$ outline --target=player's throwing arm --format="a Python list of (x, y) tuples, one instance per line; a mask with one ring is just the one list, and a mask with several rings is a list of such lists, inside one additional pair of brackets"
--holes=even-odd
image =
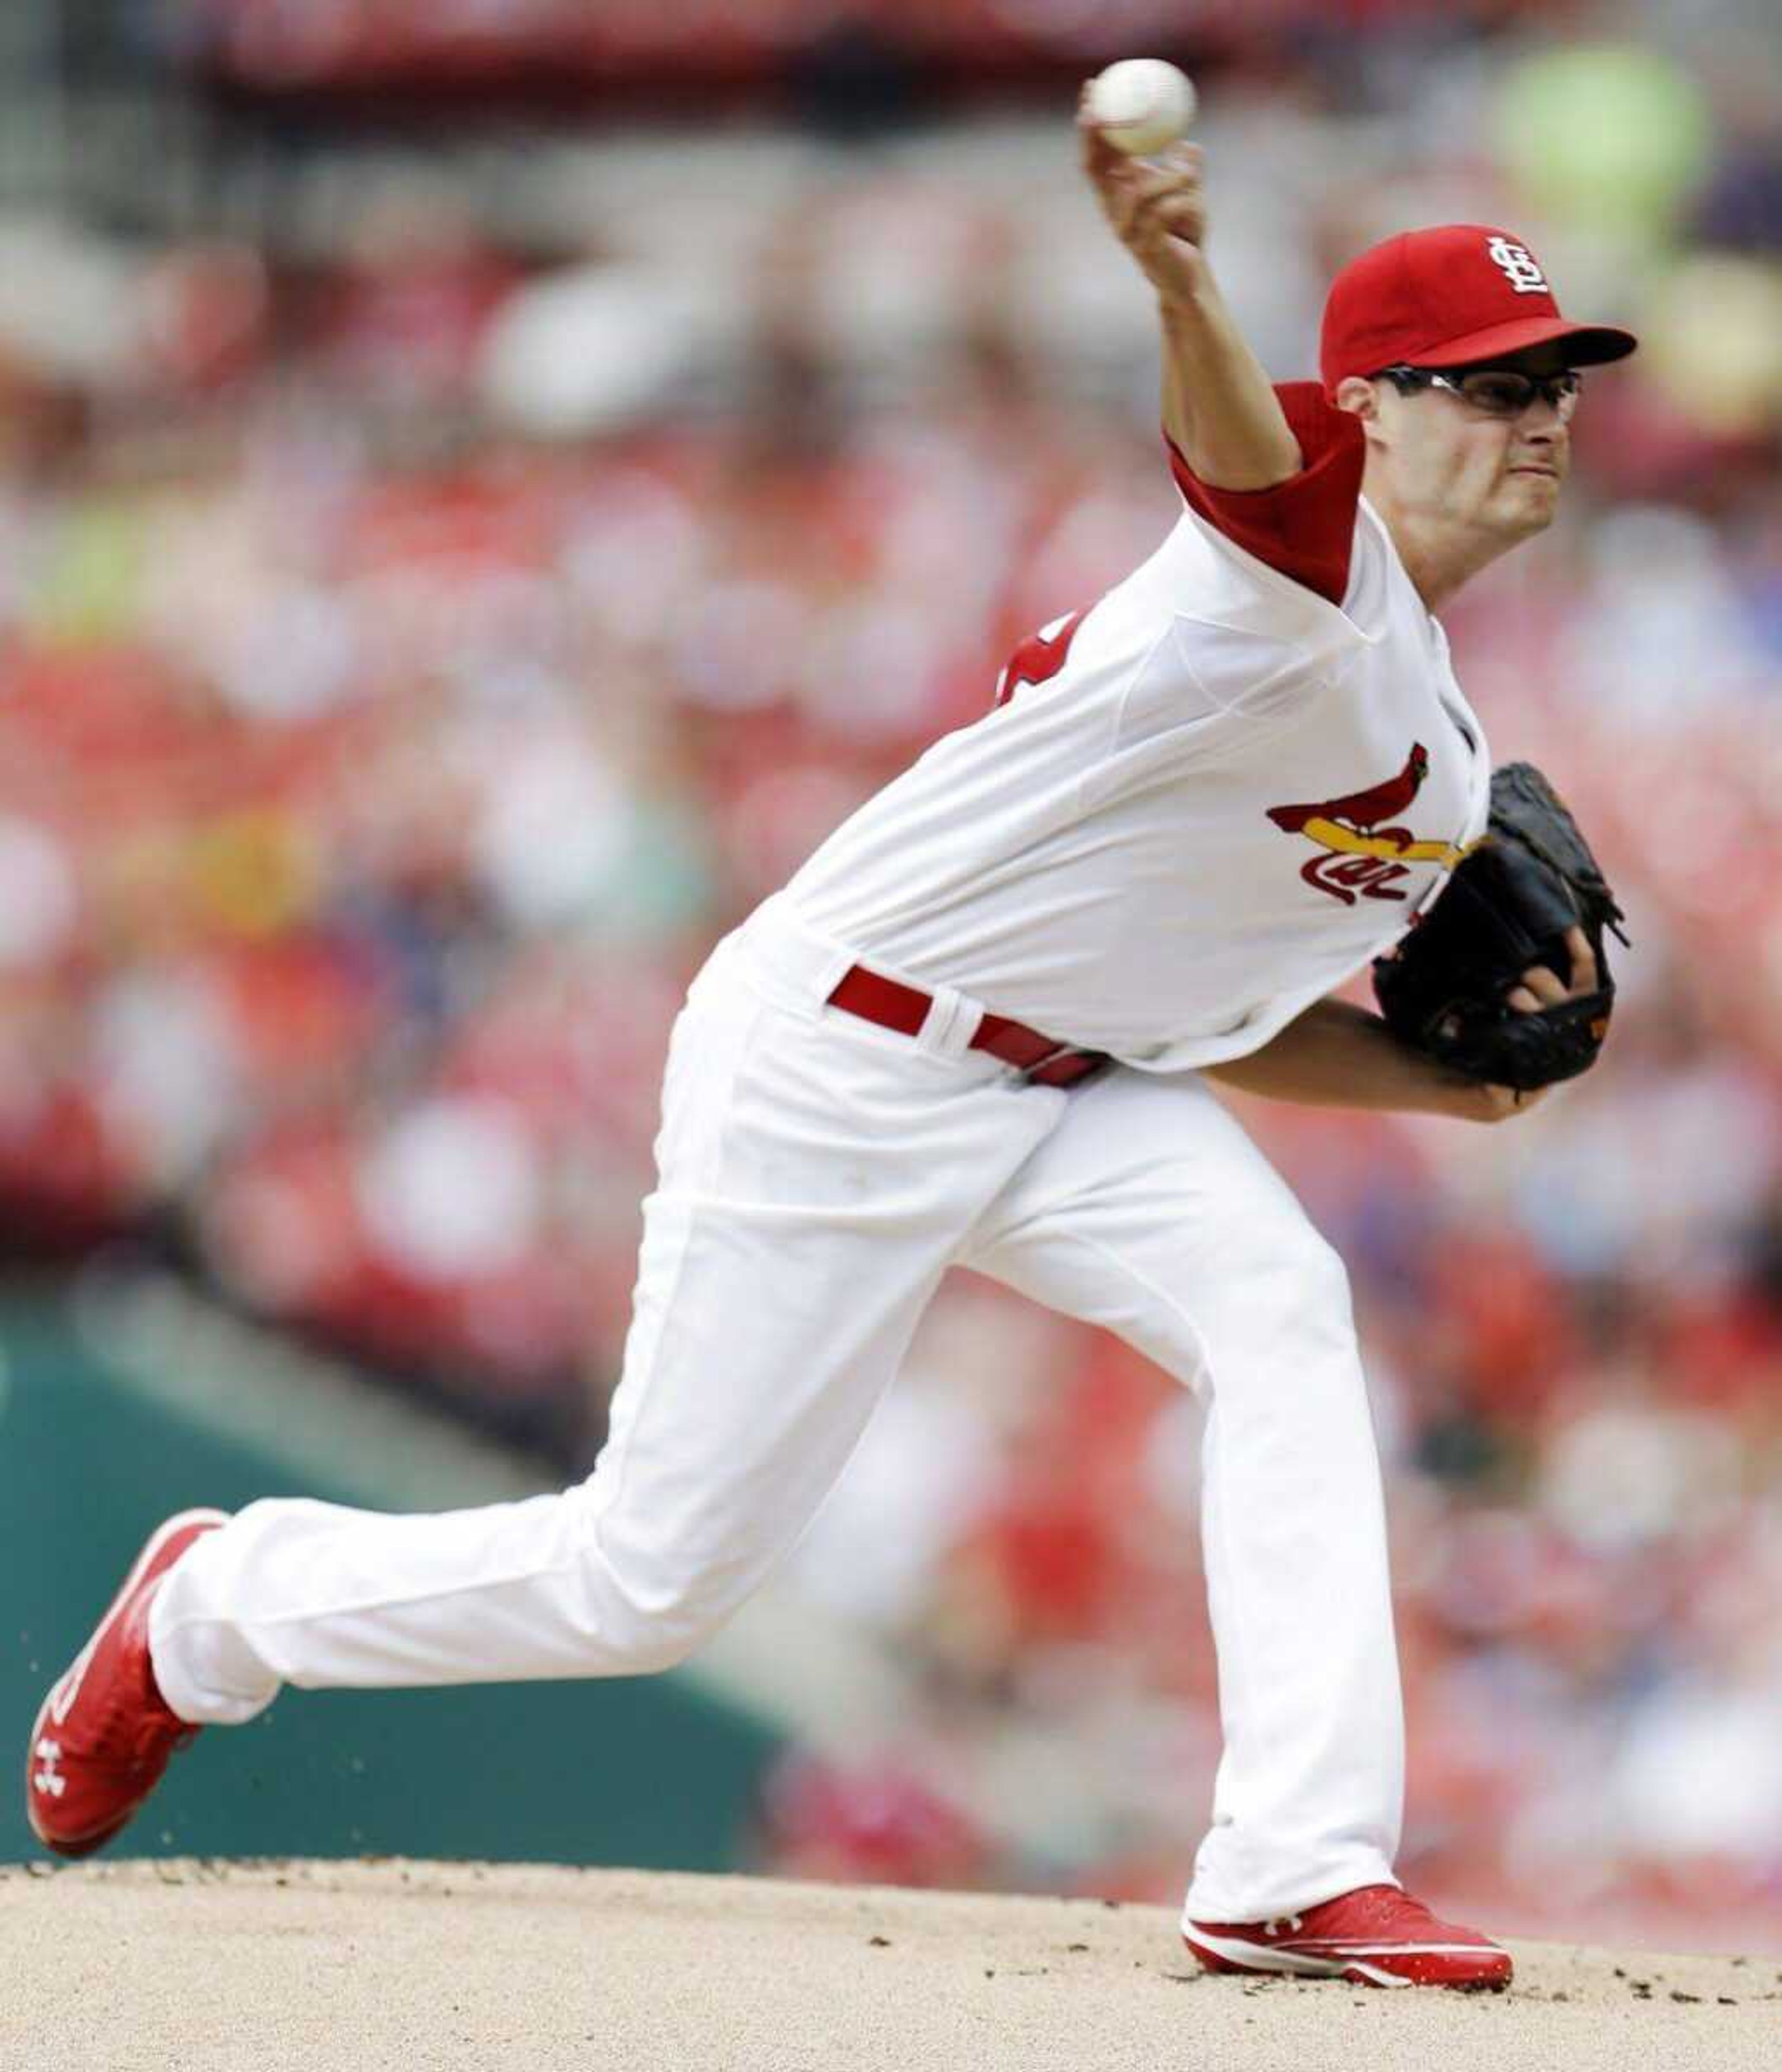
[(1090, 86), (1085, 84), (1077, 112), (1083, 167), (1114, 234), (1127, 249), (1158, 295), (1163, 342), (1163, 406), (1165, 429), (1195, 475), (1211, 487), (1241, 491), (1266, 488), (1291, 477), (1301, 467), (1301, 453), (1267, 376), (1230, 314), (1207, 260), (1208, 210), (1203, 179), (1204, 154), (1197, 146), (1178, 142), (1154, 161), (1129, 156), (1109, 140), (1110, 125), (1096, 117)]

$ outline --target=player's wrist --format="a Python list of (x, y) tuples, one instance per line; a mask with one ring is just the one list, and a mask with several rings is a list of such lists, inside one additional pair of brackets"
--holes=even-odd
[(1224, 313), (1223, 299), (1204, 252), (1183, 250), (1172, 255), (1171, 278), (1167, 282), (1155, 282), (1159, 319), (1167, 331), (1204, 329), (1211, 319)]

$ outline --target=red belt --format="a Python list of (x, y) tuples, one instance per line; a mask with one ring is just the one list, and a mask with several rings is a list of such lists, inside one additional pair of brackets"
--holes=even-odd
[[(970, 1039), (969, 1048), (983, 1051), (1016, 1068), (1030, 1083), (1068, 1088), (1101, 1071), (1109, 1061), (1107, 1054), (1062, 1044), (1010, 1019), (986, 1013)], [(930, 994), (854, 964), (829, 994), (828, 1003), (874, 1023), (912, 1037), (921, 1030), (932, 1003)]]

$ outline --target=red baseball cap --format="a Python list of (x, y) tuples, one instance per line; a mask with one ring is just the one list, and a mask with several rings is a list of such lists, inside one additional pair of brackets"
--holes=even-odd
[(1508, 232), (1481, 224), (1456, 224), (1401, 233), (1362, 253), (1340, 271), (1329, 291), (1323, 320), (1320, 358), (1322, 379), (1329, 393), (1348, 375), (1370, 376), (1395, 364), (1447, 368), (1493, 359), (1556, 340), (1566, 341), (1569, 361), (1577, 366), (1623, 359), (1637, 347), (1634, 335), (1615, 327), (1575, 324), (1562, 318), (1542, 269), (1525, 244)]

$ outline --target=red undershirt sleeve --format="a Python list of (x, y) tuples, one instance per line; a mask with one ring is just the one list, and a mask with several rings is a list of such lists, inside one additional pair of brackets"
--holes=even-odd
[(1347, 590), (1351, 552), (1365, 457), (1365, 442), (1358, 418), (1330, 403), (1316, 382), (1278, 384), (1274, 390), (1303, 454), (1303, 468), (1285, 482), (1257, 491), (1214, 488), (1198, 480), (1175, 445), (1167, 440), (1173, 477), (1189, 508), (1236, 544), (1279, 571), (1340, 606)]

